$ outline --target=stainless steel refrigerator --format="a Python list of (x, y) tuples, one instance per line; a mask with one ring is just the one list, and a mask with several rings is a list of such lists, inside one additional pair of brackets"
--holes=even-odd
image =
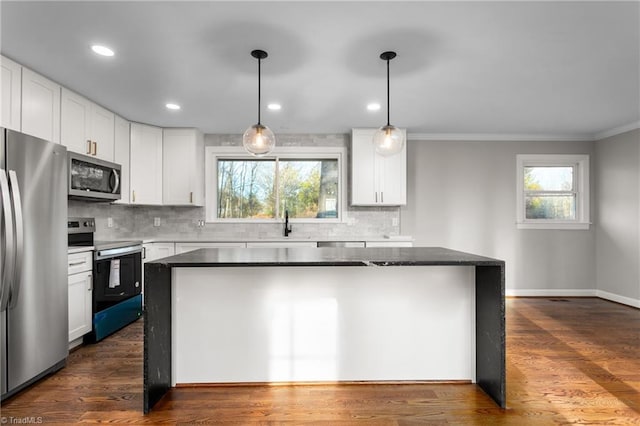
[(67, 272), (67, 191), (66, 186), (67, 158), (64, 146), (6, 129), (0, 127), (0, 264), (1, 352), (1, 400), (5, 399), (42, 377), (63, 367), (68, 355), (68, 295)]

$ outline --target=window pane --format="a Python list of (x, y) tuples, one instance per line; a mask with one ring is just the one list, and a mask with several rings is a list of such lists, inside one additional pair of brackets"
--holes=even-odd
[(218, 201), (217, 205), (218, 211), (217, 218), (248, 218), (252, 219), (275, 218), (275, 196), (274, 192), (275, 172), (275, 161), (271, 160), (218, 160)]
[(337, 159), (307, 160), (285, 160), (279, 162), (279, 174), (280, 214), (282, 218), (286, 209), (289, 213), (289, 218), (337, 218), (338, 204), (338, 163)]
[(530, 196), (526, 196), (526, 219), (542, 219), (565, 220), (575, 220), (575, 195), (570, 194), (568, 195), (552, 195)]
[(573, 191), (573, 172), (574, 168), (569, 166), (537, 166), (533, 167), (524, 167), (524, 189), (530, 191)]

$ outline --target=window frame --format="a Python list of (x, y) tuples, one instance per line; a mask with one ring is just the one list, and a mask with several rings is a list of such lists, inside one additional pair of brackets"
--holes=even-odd
[[(516, 223), (518, 229), (578, 230), (588, 230), (590, 226), (590, 192), (589, 169), (589, 155), (553, 154), (523, 154), (517, 156), (517, 218)], [(526, 219), (526, 199), (528, 191), (524, 187), (524, 171), (526, 167), (574, 167), (573, 175), (574, 187), (572, 191), (539, 191), (543, 193), (566, 193), (571, 192), (575, 194), (575, 219), (571, 220), (545, 219)]]
[[(346, 185), (347, 173), (347, 155), (346, 148), (342, 147), (276, 147), (269, 155), (258, 157), (248, 154), (241, 146), (206, 146), (205, 151), (205, 185), (206, 197), (205, 218), (207, 223), (246, 223), (267, 224), (282, 223), (283, 219), (276, 217), (269, 219), (217, 218), (218, 160), (277, 160), (297, 160), (334, 159), (338, 160), (338, 199), (339, 207), (337, 211), (339, 218), (289, 218), (290, 223), (347, 223), (347, 189)], [(278, 187), (278, 175), (276, 174), (274, 184)]]

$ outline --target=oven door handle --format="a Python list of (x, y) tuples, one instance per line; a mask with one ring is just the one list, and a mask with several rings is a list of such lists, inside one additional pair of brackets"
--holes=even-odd
[(116, 258), (125, 255), (138, 253), (142, 253), (142, 246), (140, 245), (133, 246), (116, 248), (100, 250), (95, 251), (95, 261)]

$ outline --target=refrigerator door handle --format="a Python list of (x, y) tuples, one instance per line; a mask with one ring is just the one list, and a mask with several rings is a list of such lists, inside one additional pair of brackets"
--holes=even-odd
[(3, 257), (2, 255), (2, 281), (0, 284), (0, 311), (6, 311), (9, 299), (11, 282), (15, 272), (15, 252), (14, 231), (13, 216), (10, 197), (9, 186), (5, 170), (0, 169), (0, 195), (2, 203), (2, 216), (4, 231), (4, 239), (2, 242)]
[(19, 184), (15, 170), (9, 170), (9, 182), (13, 203), (15, 227), (15, 256), (14, 277), (9, 296), (9, 308), (15, 308), (19, 296), (22, 278), (22, 266), (24, 254), (24, 233), (22, 209), (22, 205)]

